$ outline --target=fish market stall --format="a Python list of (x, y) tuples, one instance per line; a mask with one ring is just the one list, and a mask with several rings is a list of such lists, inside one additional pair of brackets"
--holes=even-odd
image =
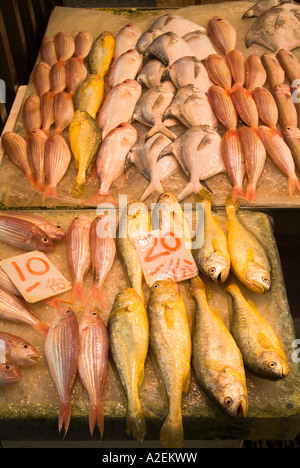
[[(212, 21), (217, 6), (210, 4), (169, 11), (153, 10), (108, 11), (56, 7), (51, 15), (41, 50), (11, 131), (2, 132), (0, 188), (0, 357), (5, 365), (0, 376), (0, 440), (99, 440), (99, 431), (103, 441), (137, 440), (141, 444), (153, 441), (160, 447), (183, 447), (186, 441), (222, 439), (241, 440), (294, 439), (300, 431), (299, 370), (296, 338), (272, 223), (263, 210), (300, 208), (300, 184), (296, 157), (280, 132), (293, 126), (282, 100), (282, 86), (288, 95), (291, 90), (287, 71), (282, 78), (275, 36), (260, 38), (250, 9), (252, 2), (218, 3), (218, 20)], [(17, 365), (7, 350), (7, 333), (26, 340), (26, 360)], [(202, 243), (195, 246), (187, 235), (196, 218), (195, 202), (204, 208), (198, 226), (203, 229)], [(154, 224), (154, 204), (171, 216), (176, 228), (170, 232), (163, 223)], [(219, 28), (229, 28), (229, 44), (218, 43)], [(293, 49), (293, 60), (300, 60), (298, 43), (284, 45)], [(267, 60), (275, 57), (278, 75)], [(182, 227), (186, 244), (175, 235)], [(241, 73), (248, 57), (249, 75)], [(191, 49), (196, 41), (203, 40), (201, 48)], [(122, 214), (126, 219), (125, 234), (122, 230)], [(174, 372), (176, 387), (169, 383)], [(184, 210), (193, 203), (192, 212)], [(63, 380), (58, 369), (65, 370)]]

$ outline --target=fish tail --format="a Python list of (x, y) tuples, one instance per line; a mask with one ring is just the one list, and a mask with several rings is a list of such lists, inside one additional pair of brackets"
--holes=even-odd
[(141, 444), (143, 443), (146, 433), (146, 426), (145, 417), (143, 412), (141, 408), (140, 408), (133, 411), (133, 410), (128, 409), (126, 416), (126, 431), (128, 435), (132, 434), (133, 437)]
[(33, 327), (36, 331), (44, 336), (47, 336), (49, 329), (49, 325), (44, 322), (40, 321), (38, 321)]
[(197, 202), (202, 202), (202, 203), (206, 201), (207, 202), (211, 203), (212, 199), (211, 194), (208, 190), (203, 189), (202, 188), (196, 196)]
[(32, 172), (28, 172), (26, 175), (26, 177), (29, 182), (33, 187), (36, 191), (37, 190), (36, 181), (33, 173)]
[(74, 284), (72, 290), (71, 298), (70, 302), (73, 303), (79, 297), (82, 301), (83, 303), (85, 300), (85, 290), (84, 285), (82, 281), (79, 282), (75, 283)]
[(158, 194), (162, 194), (164, 191), (162, 184), (159, 182), (155, 183), (150, 183), (140, 198), (140, 202), (141, 200), (142, 202), (148, 199), (153, 192), (157, 192)]
[(37, 192), (39, 192), (39, 193), (44, 191), (46, 187), (45, 183), (46, 182), (40, 181), (36, 183), (35, 187)]
[(71, 415), (71, 400), (67, 401), (69, 402), (64, 402), (60, 404), (59, 414), (59, 418), (58, 425), (59, 431), (60, 433), (64, 425), (65, 431), (64, 436), (66, 436), (69, 427)]
[(96, 284), (91, 288), (91, 289), (86, 301), (85, 305), (88, 305), (93, 299), (97, 299), (99, 302), (102, 309), (104, 308), (104, 295), (102, 290), (100, 286)]
[(160, 441), (161, 445), (165, 448), (181, 448), (183, 443), (184, 437), (182, 419), (178, 417), (175, 417), (169, 414), (163, 424), (160, 434)]
[(162, 133), (163, 134), (171, 140), (173, 141), (175, 140), (175, 136), (173, 132), (166, 127), (163, 123), (159, 123), (159, 124), (154, 125), (151, 130), (147, 133), (147, 137), (148, 139), (158, 133)]
[(87, 182), (85, 181), (80, 181), (82, 182), (76, 181), (72, 189), (71, 194), (73, 198), (79, 198), (86, 192)]
[(251, 203), (256, 202), (257, 198), (257, 193), (256, 189), (253, 185), (249, 184), (247, 187), (246, 194), (246, 196), (249, 202)]
[(92, 403), (90, 404), (89, 415), (89, 427), (91, 435), (93, 436), (94, 431), (96, 423), (97, 423), (100, 432), (101, 438), (102, 439), (104, 431), (104, 414), (103, 403), (101, 399), (96, 403)]
[(296, 177), (298, 176), (290, 176), (289, 179), (288, 183), (290, 196), (293, 197), (295, 191), (297, 188), (300, 192), (300, 183), (298, 178)]
[(202, 187), (200, 183), (200, 181), (190, 181), (183, 189), (177, 197), (179, 202), (180, 202), (186, 198), (190, 195), (194, 193), (198, 193), (201, 191)]
[(47, 186), (44, 193), (43, 198), (43, 203), (47, 198), (52, 197), (53, 197), (57, 199), (57, 191), (56, 187), (52, 186)]
[(239, 199), (241, 198), (246, 199), (246, 196), (242, 187), (234, 187), (232, 191), (232, 198), (234, 203)]
[(99, 192), (98, 192), (88, 201), (83, 203), (84, 206), (97, 206), (103, 204), (107, 204), (117, 206), (119, 205), (119, 203), (115, 198), (114, 196), (108, 193), (106, 194), (102, 194)]

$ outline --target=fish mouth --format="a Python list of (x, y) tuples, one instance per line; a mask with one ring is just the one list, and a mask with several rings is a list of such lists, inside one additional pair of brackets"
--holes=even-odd
[(241, 417), (245, 418), (247, 416), (248, 412), (248, 399), (244, 396), (242, 396), (240, 401), (236, 408), (234, 416), (237, 417)]

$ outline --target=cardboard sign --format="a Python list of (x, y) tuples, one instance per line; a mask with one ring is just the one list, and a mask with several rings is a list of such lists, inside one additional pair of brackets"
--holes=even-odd
[(157, 280), (171, 279), (176, 282), (190, 279), (198, 275), (198, 270), (190, 250), (187, 249), (185, 240), (175, 236), (174, 232), (163, 232), (159, 230), (155, 230), (138, 236), (133, 239), (135, 247), (144, 275), (146, 283), (150, 288)]
[(65, 292), (71, 289), (71, 285), (42, 252), (34, 251), (22, 255), (4, 260), (0, 262), (1, 266), (6, 273), (27, 302), (34, 303)]

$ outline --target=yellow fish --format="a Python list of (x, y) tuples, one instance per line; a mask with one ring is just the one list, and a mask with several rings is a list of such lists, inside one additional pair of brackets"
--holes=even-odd
[(108, 31), (103, 31), (94, 42), (89, 55), (89, 62), (92, 73), (96, 74), (103, 77), (108, 73), (110, 66), (114, 56), (115, 48), (115, 39), (112, 33)]
[(104, 78), (96, 74), (89, 74), (85, 80), (80, 84), (75, 93), (73, 101), (75, 110), (86, 111), (94, 120), (103, 102), (105, 89)]

